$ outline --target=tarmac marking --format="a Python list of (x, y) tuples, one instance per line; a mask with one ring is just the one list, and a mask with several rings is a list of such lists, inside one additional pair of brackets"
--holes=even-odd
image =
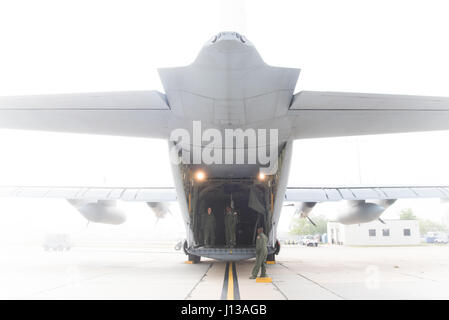
[[(40, 296), (38, 295), (44, 294), (58, 290), (66, 288), (69, 288), (74, 286), (79, 285), (82, 283), (89, 282), (96, 279), (110, 276), (114, 274), (112, 271), (108, 271), (110, 272), (103, 272), (99, 274), (89, 277), (81, 278), (77, 280), (52, 287), (30, 293), (26, 296), (19, 298), (22, 299), (29, 299), (29, 297)], [(148, 264), (150, 262), (146, 261), (148, 262), (143, 262), (138, 264), (137, 266), (143, 266)], [(111, 267), (110, 265), (106, 265), (106, 267)]]
[(240, 300), (240, 293), (239, 289), (238, 278), (236, 269), (236, 265), (233, 261), (232, 266), (232, 268), (235, 279), (234, 280), (234, 294), (235, 300)]
[[(234, 286), (233, 271), (232, 267), (233, 263), (232, 262), (228, 263), (230, 262), (227, 263), (228, 276), (227, 295), (227, 300), (234, 300)], [(230, 267), (231, 264), (231, 269)]]
[(212, 267), (213, 266), (213, 262), (212, 262), (204, 273), (202, 277), (200, 279), (194, 286), (187, 295), (184, 299), (185, 300), (190, 299), (192, 296), (192, 294), (201, 282), (204, 281), (205, 278), (207, 274)]
[[(266, 299), (271, 300), (273, 299), (278, 300), (286, 299), (285, 294), (284, 296), (276, 286), (273, 278), (273, 282), (257, 282), (257, 278), (256, 280), (250, 278), (254, 265), (254, 261), (247, 260), (245, 261), (241, 261), (236, 265), (239, 270), (240, 275), (243, 275), (243, 277), (239, 277), (239, 287), (240, 295), (241, 299), (247, 300), (262, 300)], [(273, 267), (270, 266), (270, 274), (276, 275), (275, 269), (283, 268), (281, 266), (273, 265)]]
[(411, 277), (417, 278), (423, 280), (435, 282), (439, 282), (438, 281), (433, 279), (417, 275), (405, 273), (400, 272), (400, 274)]
[[(295, 274), (306, 280), (325, 290), (333, 295), (334, 295), (344, 300), (346, 298), (333, 291), (317, 282), (299, 273), (297, 273)], [(295, 272), (286, 266), (282, 263), (279, 263), (279, 265), (280, 265), (288, 270)]]
[(225, 270), (223, 285), (221, 299), (224, 300), (240, 300), (240, 295), (238, 283), (238, 279), (236, 270), (236, 266), (234, 262), (227, 262)]
[(288, 296), (277, 286), (275, 282), (272, 282), (272, 284), (275, 288), (285, 299), (285, 300), (289, 300)]

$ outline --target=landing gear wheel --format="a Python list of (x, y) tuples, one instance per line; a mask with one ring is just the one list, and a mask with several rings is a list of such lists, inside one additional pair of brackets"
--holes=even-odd
[(199, 263), (201, 259), (201, 256), (200, 256), (189, 254), (188, 256), (188, 260), (193, 262), (195, 265), (195, 263)]
[(187, 240), (184, 240), (183, 246), (183, 250), (186, 255), (188, 255), (188, 250), (187, 252), (188, 245)]
[(268, 254), (267, 257), (267, 261), (273, 261), (274, 263), (275, 259), (275, 254), (274, 253), (272, 254)]
[(281, 247), (279, 240), (276, 240), (275, 246), (275, 250), (274, 254), (277, 255), (279, 254)]

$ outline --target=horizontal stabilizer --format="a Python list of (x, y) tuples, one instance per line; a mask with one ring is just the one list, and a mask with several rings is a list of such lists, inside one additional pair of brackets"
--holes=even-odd
[(288, 114), (291, 120), (292, 128), (291, 138), (296, 139), (343, 136), (427, 131), (442, 130), (449, 130), (449, 98), (443, 97), (379, 94), (303, 91), (294, 95)]
[(145, 137), (152, 138), (166, 138), (168, 134), (167, 124), (169, 120), (171, 112), (164, 94), (156, 91), (129, 91), (123, 92), (81, 93), (69, 94), (41, 95), (18, 96), (0, 97), (0, 128), (12, 129), (35, 130), (79, 133)]

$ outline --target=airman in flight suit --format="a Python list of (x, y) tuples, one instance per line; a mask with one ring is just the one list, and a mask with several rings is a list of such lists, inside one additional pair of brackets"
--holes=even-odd
[(236, 211), (231, 209), (232, 208), (228, 206), (227, 208), (226, 206), (225, 221), (225, 234), (226, 246), (229, 247), (235, 247), (236, 245), (236, 231), (237, 225), (238, 215)]
[(215, 244), (215, 230), (216, 224), (215, 217), (213, 213), (211, 208), (209, 207), (207, 210), (207, 214), (203, 217), (204, 219), (204, 242), (206, 247), (214, 246)]
[(258, 233), (256, 241), (256, 261), (250, 279), (256, 279), (260, 269), (261, 269), (261, 277), (266, 277), (266, 262), (268, 250), (267, 251), (268, 238), (263, 232), (263, 228), (261, 227), (257, 229), (257, 233)]

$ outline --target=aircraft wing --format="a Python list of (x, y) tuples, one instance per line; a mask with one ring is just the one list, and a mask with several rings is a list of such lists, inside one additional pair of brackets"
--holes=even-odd
[(122, 92), (80, 93), (72, 94), (38, 95), (0, 97), (0, 128), (53, 131), (95, 134), (106, 134), (124, 136), (131, 136), (155, 138), (166, 138), (168, 134), (167, 124), (171, 112), (164, 94), (156, 91), (128, 91)]
[(427, 187), (353, 187), (331, 188), (288, 187), (285, 194), (285, 201), (292, 202), (321, 202), (347, 200), (385, 200), (407, 198), (449, 198), (449, 186), (431, 186)]
[(10, 186), (0, 187), (0, 197), (20, 197), (43, 198), (58, 198), (74, 200), (88, 200), (97, 201), (116, 200), (131, 201), (154, 202), (171, 202), (177, 200), (176, 189), (169, 187), (164, 188), (160, 187), (130, 188), (90, 187), (46, 187), (30, 186), (26, 187)]
[(374, 134), (381, 134), (403, 132), (441, 130), (449, 130), (449, 98), (443, 97), (378, 94), (331, 92), (303, 91), (294, 95), (288, 114), (291, 118), (293, 128), (292, 133), (292, 139)]

